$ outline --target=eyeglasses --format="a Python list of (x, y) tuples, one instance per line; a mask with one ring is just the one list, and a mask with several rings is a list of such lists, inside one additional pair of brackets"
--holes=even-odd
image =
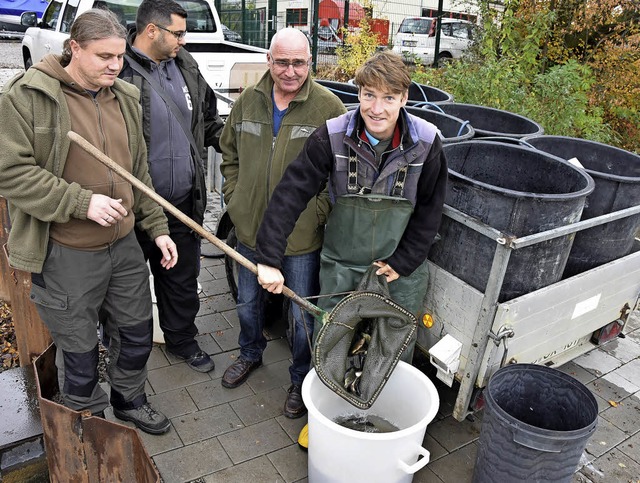
[(156, 27), (167, 32), (171, 33), (177, 40), (181, 40), (182, 39), (186, 36), (187, 32), (182, 30), (178, 31), (174, 31), (159, 25), (154, 24)]
[(281, 60), (271, 60), (274, 66), (281, 70), (287, 70), (289, 66), (292, 66), (294, 69), (299, 71), (308, 68), (309, 64), (309, 61), (297, 60), (293, 61)]

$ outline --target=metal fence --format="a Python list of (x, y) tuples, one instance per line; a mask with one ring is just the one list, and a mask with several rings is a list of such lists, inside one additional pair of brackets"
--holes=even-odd
[[(356, 0), (217, 0), (216, 4), (222, 23), (233, 32), (237, 33), (236, 40), (247, 44), (267, 48), (271, 38), (277, 30), (290, 26), (300, 29), (307, 34), (311, 45), (316, 45), (317, 65), (336, 63), (335, 49), (343, 44), (343, 35), (346, 29), (353, 32), (358, 28), (362, 19), (367, 18), (372, 31), (378, 35), (378, 42), (381, 47), (392, 46), (394, 37), (404, 17), (419, 16), (436, 17), (438, 10), (438, 0), (408, 0), (410, 2), (377, 0), (361, 3)], [(446, 18), (460, 18), (475, 21), (477, 17), (477, 8), (472, 1), (443, 0), (442, 16)]]

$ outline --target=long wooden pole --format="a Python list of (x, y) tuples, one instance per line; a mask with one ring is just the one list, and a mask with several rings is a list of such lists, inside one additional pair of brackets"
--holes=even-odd
[[(68, 138), (95, 158), (154, 201), (179, 220), (225, 253), (257, 276), (257, 267), (252, 262), (225, 243), (206, 230), (134, 176), (103, 153), (81, 136), (73, 131), (68, 131)], [(328, 313), (298, 295), (289, 288), (285, 286), (282, 293), (321, 322), (325, 323)]]

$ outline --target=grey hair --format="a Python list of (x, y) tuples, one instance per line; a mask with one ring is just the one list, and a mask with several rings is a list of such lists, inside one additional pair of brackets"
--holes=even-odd
[(64, 41), (61, 62), (63, 67), (67, 66), (70, 62), (72, 57), (70, 45), (70, 41), (74, 39), (81, 47), (92, 41), (114, 37), (121, 38), (126, 40), (127, 36), (126, 28), (121, 23), (117, 16), (109, 10), (93, 8), (83, 13), (76, 18), (71, 27), (70, 33), (70, 37)]

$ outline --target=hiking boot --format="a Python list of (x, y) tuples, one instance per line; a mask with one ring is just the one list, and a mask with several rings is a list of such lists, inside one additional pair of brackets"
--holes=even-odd
[(209, 372), (215, 368), (215, 365), (213, 361), (207, 353), (201, 350), (199, 350), (192, 355), (188, 357), (184, 357), (177, 354), (171, 354), (178, 358), (186, 361), (187, 365), (192, 369), (198, 372), (205, 373)]
[(141, 406), (133, 409), (125, 410), (114, 408), (113, 409), (114, 416), (121, 420), (133, 422), (136, 427), (149, 434), (161, 434), (165, 433), (170, 429), (171, 425), (170, 421), (161, 413), (152, 408), (148, 403), (146, 403)]
[(222, 386), (226, 388), (234, 388), (239, 386), (245, 382), (250, 373), (262, 365), (262, 359), (255, 361), (249, 361), (240, 357), (236, 361), (227, 368), (222, 379)]
[(288, 390), (288, 395), (285, 403), (284, 410), (284, 415), (289, 418), (294, 419), (301, 417), (307, 413), (307, 409), (303, 401), (301, 393), (301, 386), (293, 384)]

